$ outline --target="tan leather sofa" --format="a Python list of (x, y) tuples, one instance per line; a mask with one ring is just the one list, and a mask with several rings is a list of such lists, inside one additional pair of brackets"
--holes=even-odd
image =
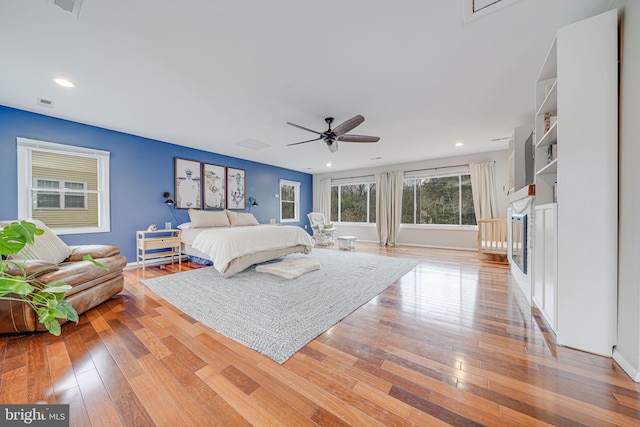
[[(37, 277), (40, 282), (45, 283), (56, 281), (64, 282), (73, 288), (67, 293), (65, 298), (79, 315), (97, 306), (122, 291), (124, 283), (123, 269), (126, 264), (126, 259), (117, 247), (105, 245), (83, 245), (79, 246), (70, 246), (71, 254), (60, 264), (38, 260), (28, 260), (25, 264), (30, 272), (36, 272), (46, 268), (45, 272)], [(35, 311), (25, 304), (19, 301), (12, 301), (0, 300), (0, 333), (29, 332), (46, 330), (42, 324), (38, 323)], [(106, 271), (87, 261), (81, 261), (84, 254), (89, 254), (97, 261), (106, 267)]]

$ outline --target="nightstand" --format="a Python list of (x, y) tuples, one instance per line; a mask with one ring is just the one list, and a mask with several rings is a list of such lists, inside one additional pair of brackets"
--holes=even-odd
[(136, 241), (137, 245), (136, 256), (136, 264), (138, 268), (141, 260), (143, 270), (145, 270), (146, 264), (146, 260), (153, 259), (171, 257), (172, 266), (174, 262), (174, 257), (178, 257), (178, 262), (181, 266), (181, 253), (180, 249), (181, 243), (180, 235), (181, 231), (174, 229), (162, 229), (153, 231), (146, 230), (144, 231), (137, 231)]

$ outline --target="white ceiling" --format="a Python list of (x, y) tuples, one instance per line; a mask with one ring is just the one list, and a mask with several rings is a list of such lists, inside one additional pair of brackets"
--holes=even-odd
[[(520, 0), (478, 19), (463, 23), (462, 0), (326, 0), (322, 1), (280, 0), (186, 0), (84, 0), (77, 18), (45, 0), (0, 0), (0, 104), (146, 137), (310, 173), (327, 173), (326, 161), (333, 163), (332, 170), (351, 169), (504, 149), (507, 142), (490, 140), (510, 136), (513, 127), (533, 120), (534, 82), (557, 28), (607, 10), (611, 0)], [(367, 120), (350, 133), (381, 136), (377, 144), (340, 143), (338, 152), (331, 154), (322, 141), (290, 147), (285, 144), (314, 138), (314, 134), (284, 124), (288, 121), (322, 132), (326, 129), (325, 116), (336, 117), (334, 126), (360, 113)], [(74, 90), (57, 87), (50, 78), (63, 75), (78, 84)], [(249, 139), (271, 145), (258, 151), (235, 145)], [(36, 105), (38, 97), (56, 102), (52, 109)]]

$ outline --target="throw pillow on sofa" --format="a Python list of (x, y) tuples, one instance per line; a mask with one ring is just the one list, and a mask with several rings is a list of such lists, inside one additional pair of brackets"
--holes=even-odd
[(34, 243), (27, 251), (24, 249), (11, 257), (14, 259), (19, 259), (40, 260), (49, 262), (55, 264), (61, 263), (68, 258), (72, 251), (70, 247), (63, 242), (59, 237), (40, 220), (29, 219), (28, 221), (34, 223), (36, 227), (43, 230), (44, 234), (35, 237)]

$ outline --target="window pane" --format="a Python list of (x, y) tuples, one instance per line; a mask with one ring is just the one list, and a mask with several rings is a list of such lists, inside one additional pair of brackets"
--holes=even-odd
[(340, 194), (341, 210), (341, 222), (367, 222), (367, 184), (358, 184), (356, 185), (342, 185)]
[(282, 204), (282, 219), (295, 219), (295, 203), (283, 201)]
[(59, 182), (54, 180), (48, 180), (38, 179), (37, 181), (36, 179), (36, 184), (37, 188), (43, 188), (58, 189), (59, 187)]
[(299, 221), (300, 213), (299, 201), (300, 193), (300, 184), (299, 182), (284, 180), (280, 180), (280, 217), (281, 221)]
[(36, 207), (39, 209), (55, 209), (60, 208), (60, 194), (51, 192), (36, 192)]
[[(63, 188), (73, 190), (98, 190), (98, 159), (71, 154), (64, 154), (33, 150), (32, 155), (32, 175), (37, 186), (41, 188)], [(54, 201), (49, 197), (41, 199), (40, 192), (38, 192), (37, 201), (32, 213), (32, 218), (41, 220), (48, 226), (52, 228), (65, 227), (99, 227), (99, 194), (93, 193), (91, 200), (87, 194), (74, 192), (55, 195), (58, 201)]]
[(295, 199), (295, 190), (294, 186), (283, 184), (281, 186), (281, 200), (284, 201), (294, 201)]
[(331, 221), (337, 222), (338, 220), (338, 195), (339, 187), (337, 186), (332, 186), (331, 189)]
[(462, 225), (476, 225), (476, 218), (474, 208), (470, 175), (462, 175), (461, 180), (462, 201), (462, 205), (461, 209), (462, 213)]
[(414, 208), (415, 200), (414, 190), (415, 180), (413, 179), (403, 180), (402, 210), (401, 213), (401, 223), (410, 224), (415, 224), (414, 212)]
[(74, 182), (65, 182), (64, 187), (66, 189), (79, 190), (83, 190), (86, 188), (85, 187), (84, 183)]
[(71, 194), (67, 193), (66, 195), (65, 193), (65, 208), (76, 209), (78, 208), (83, 209), (85, 208), (85, 198), (83, 194)]
[(451, 176), (453, 177), (431, 178), (421, 179), (418, 189), (418, 223), (425, 224), (459, 224), (459, 176)]
[(375, 223), (376, 221), (376, 184), (374, 183), (370, 184), (369, 205), (369, 222), (371, 223)]

